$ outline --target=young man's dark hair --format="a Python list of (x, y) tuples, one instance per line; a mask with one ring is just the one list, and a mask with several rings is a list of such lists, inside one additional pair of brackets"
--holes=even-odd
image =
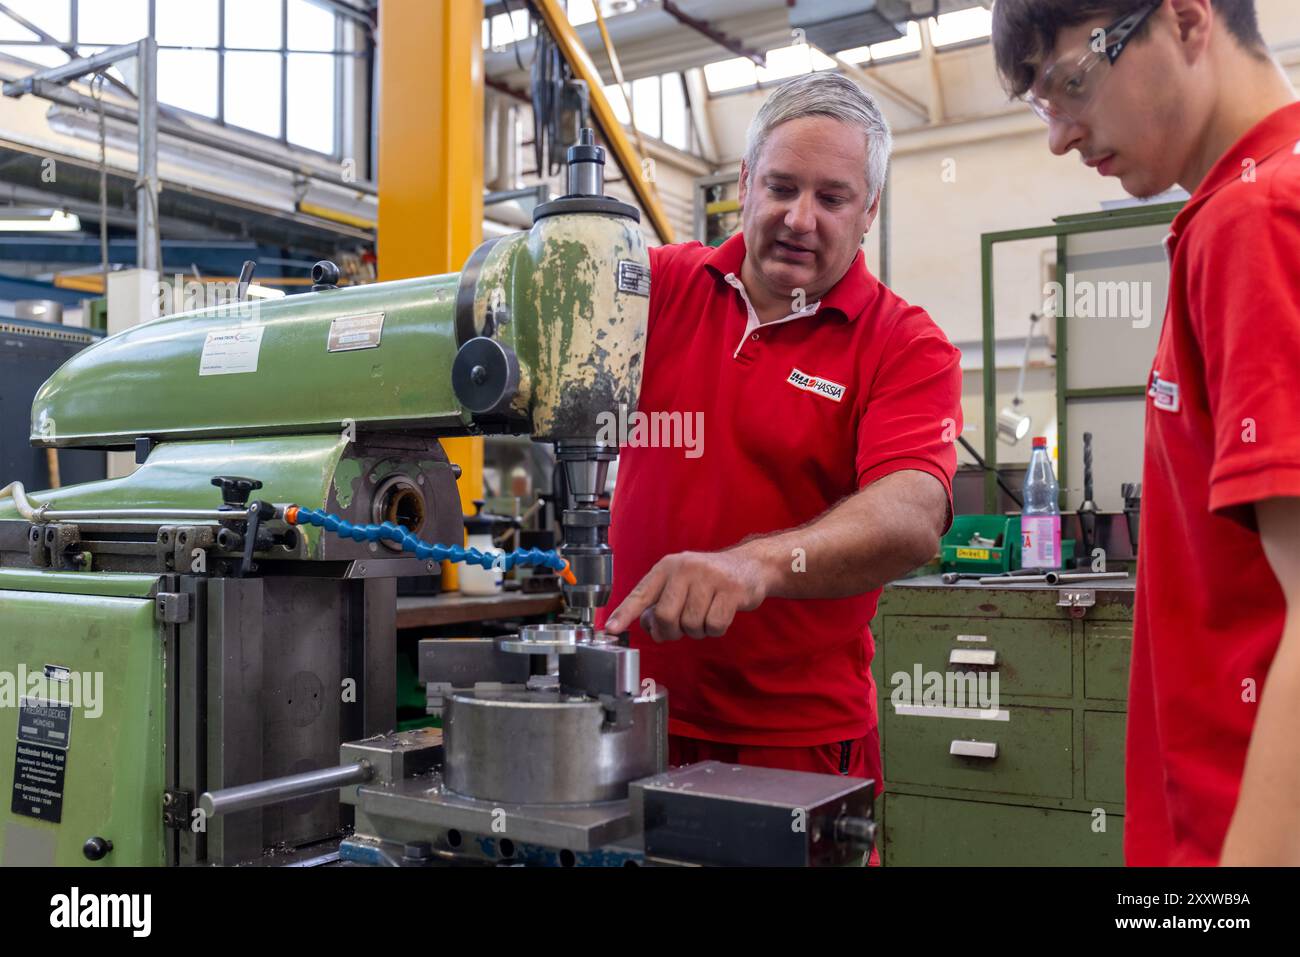
[[(1025, 94), (1035, 82), (1038, 62), (1055, 47), (1059, 31), (1101, 18), (1112, 21), (1150, 6), (1150, 0), (997, 0), (993, 12), (992, 39), (997, 67), (1010, 93), (1016, 98)], [(1254, 0), (1213, 0), (1214, 9), (1229, 31), (1243, 47), (1263, 54), (1266, 46), (1259, 29)], [(1133, 34), (1133, 39), (1142, 39), (1147, 29), (1147, 24)]]

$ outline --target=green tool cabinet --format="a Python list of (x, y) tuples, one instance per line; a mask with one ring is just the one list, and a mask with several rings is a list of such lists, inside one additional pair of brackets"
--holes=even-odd
[[(1081, 586), (945, 584), (933, 576), (900, 581), (885, 587), (872, 628), (877, 647), (872, 667), (877, 687), (886, 792), (876, 809), (881, 825), (878, 840), (885, 866), (1122, 865), (1125, 715), (1134, 600), (1133, 579)], [(915, 684), (919, 675), (940, 674), (951, 688), (954, 677), (972, 685), (983, 674), (986, 693), (997, 675), (998, 702), (935, 700), (894, 700), (894, 692)]]

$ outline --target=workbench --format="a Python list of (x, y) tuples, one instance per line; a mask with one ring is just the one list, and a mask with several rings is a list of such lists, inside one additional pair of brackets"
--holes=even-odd
[(458, 592), (451, 592), (430, 596), (398, 596), (397, 602), (396, 626), (399, 631), (490, 620), (539, 617), (559, 612), (563, 607), (559, 591), (527, 594), (519, 591), (505, 591), (495, 595), (464, 595)]
[[(1075, 586), (943, 584), (937, 575), (899, 581), (885, 587), (872, 628), (877, 646), (872, 666), (878, 697), (886, 794), (876, 803), (883, 863), (888, 866), (945, 865), (1122, 865), (1125, 719), (1135, 591), (1133, 578)], [(997, 703), (966, 701), (976, 707), (954, 708), (951, 692), (936, 702), (918, 695), (899, 706), (893, 694), (915, 684), (919, 674), (939, 672), (951, 686), (981, 678), (987, 690), (997, 675)]]

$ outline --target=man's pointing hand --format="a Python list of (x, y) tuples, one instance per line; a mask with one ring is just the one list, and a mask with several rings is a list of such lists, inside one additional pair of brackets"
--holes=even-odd
[(607, 619), (604, 630), (611, 634), (623, 634), (638, 617), (644, 629), (657, 641), (675, 641), (684, 634), (697, 638), (722, 636), (730, 626), (736, 612), (756, 609), (767, 596), (767, 575), (763, 563), (742, 547), (713, 553), (685, 552), (667, 556), (658, 562)]

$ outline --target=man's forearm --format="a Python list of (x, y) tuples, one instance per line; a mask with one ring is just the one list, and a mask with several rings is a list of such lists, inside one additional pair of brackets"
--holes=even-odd
[(1250, 743), (1238, 801), (1224, 845), (1220, 863), (1227, 866), (1300, 866), (1300, 750), (1295, 747), (1296, 728), (1300, 728), (1300, 609), (1292, 608), (1286, 619), (1283, 638), (1266, 678)]
[(947, 495), (938, 480), (924, 472), (906, 471), (894, 473), (850, 496), (809, 524), (799, 528), (750, 539), (735, 548), (756, 562), (765, 577), (766, 596), (805, 599), (843, 598), (869, 592), (925, 563), (936, 554), (947, 510)]

